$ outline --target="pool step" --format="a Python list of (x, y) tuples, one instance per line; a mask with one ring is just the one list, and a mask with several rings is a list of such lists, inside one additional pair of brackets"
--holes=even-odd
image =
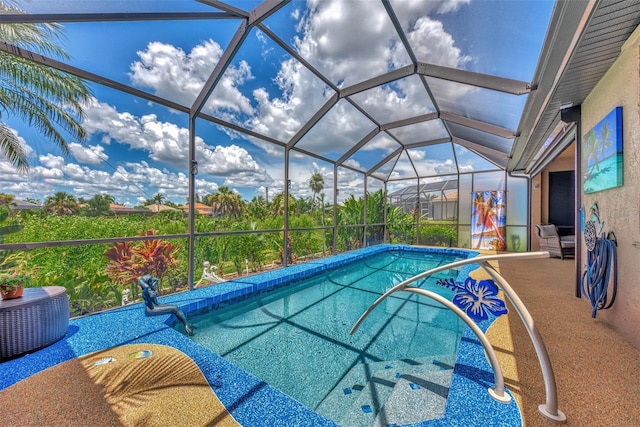
[(401, 425), (415, 423), (438, 418), (444, 416), (449, 389), (452, 378), (453, 370), (430, 372), (426, 375), (415, 376), (407, 375), (399, 379), (383, 406), (376, 416), (373, 423), (368, 425), (378, 427), (385, 427), (389, 425)]
[(386, 378), (383, 372), (375, 375), (367, 386), (345, 413), (339, 424), (344, 427), (384, 426), (396, 424), (404, 424), (443, 417), (453, 370), (436, 371), (411, 369), (413, 372), (402, 373), (400, 377)]
[[(446, 355), (402, 360), (375, 362), (356, 365), (323, 401), (316, 409), (326, 414), (333, 414), (329, 417), (343, 426), (371, 426), (380, 413), (379, 419), (383, 420), (395, 415), (396, 410), (407, 391), (411, 390), (419, 403), (427, 406), (427, 402), (438, 401), (438, 397), (424, 397), (423, 394), (440, 393), (439, 400), (445, 403), (456, 355)], [(379, 411), (389, 403), (389, 414)], [(444, 403), (442, 403), (442, 409), (439, 413), (444, 412)], [(436, 405), (428, 403), (429, 407)], [(384, 421), (381, 425), (388, 425)]]

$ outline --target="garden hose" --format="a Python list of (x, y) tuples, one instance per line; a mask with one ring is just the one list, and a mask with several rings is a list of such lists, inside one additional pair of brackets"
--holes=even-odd
[(588, 221), (585, 225), (585, 239), (588, 251), (585, 271), (582, 276), (582, 286), (584, 294), (586, 294), (592, 306), (592, 318), (595, 318), (598, 310), (607, 309), (611, 307), (615, 300), (617, 289), (617, 250), (615, 236), (612, 232), (607, 237), (603, 232), (601, 237), (596, 237), (596, 230), (595, 225), (592, 221)]

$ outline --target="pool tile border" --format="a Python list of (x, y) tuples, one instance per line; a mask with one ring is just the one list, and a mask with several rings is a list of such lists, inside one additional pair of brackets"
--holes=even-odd
[[(174, 347), (187, 354), (197, 363), (218, 397), (240, 424), (248, 426), (285, 426), (298, 425), (331, 426), (335, 424), (198, 344), (171, 328), (178, 320), (173, 316), (145, 317), (142, 304), (138, 303), (120, 308), (71, 320), (68, 333), (62, 340), (42, 350), (0, 364), (0, 390), (51, 366), (81, 355), (119, 345), (133, 343), (156, 343)], [(476, 257), (479, 252), (461, 249), (424, 247), (404, 245), (382, 244), (259, 274), (163, 297), (161, 302), (179, 305), (189, 318), (224, 304), (231, 304), (257, 294), (270, 291), (288, 284), (378, 253), (393, 251), (440, 253), (468, 258)], [(455, 367), (444, 417), (411, 425), (420, 426), (470, 425), (497, 426), (522, 424), (520, 412), (514, 399), (510, 404), (499, 403), (489, 397), (487, 389), (493, 382), (493, 372), (484, 355), (484, 350), (471, 330), (465, 326)], [(463, 281), (478, 265), (467, 265), (462, 268), (455, 281)], [(492, 321), (485, 321), (480, 326), (485, 331)]]

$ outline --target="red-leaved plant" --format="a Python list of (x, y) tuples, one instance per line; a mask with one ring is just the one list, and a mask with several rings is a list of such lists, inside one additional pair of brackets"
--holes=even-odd
[[(115, 243), (103, 254), (110, 260), (106, 268), (106, 273), (111, 279), (115, 283), (127, 286), (133, 283), (137, 284), (138, 279), (145, 274), (149, 274), (157, 278), (161, 283), (164, 276), (170, 268), (174, 268), (179, 264), (176, 257), (179, 247), (163, 240), (145, 240), (134, 242), (129, 241)], [(150, 236), (155, 235), (155, 231), (149, 230), (141, 235)]]

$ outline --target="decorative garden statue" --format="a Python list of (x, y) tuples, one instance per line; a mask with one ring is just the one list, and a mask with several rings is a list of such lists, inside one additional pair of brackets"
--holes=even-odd
[(193, 336), (195, 327), (188, 322), (186, 316), (179, 307), (169, 304), (160, 304), (157, 298), (158, 294), (157, 288), (158, 284), (158, 279), (148, 274), (144, 274), (139, 280), (139, 284), (142, 289), (142, 295), (145, 302), (145, 312), (147, 316), (152, 316), (164, 314), (174, 314), (183, 324), (188, 335)]

